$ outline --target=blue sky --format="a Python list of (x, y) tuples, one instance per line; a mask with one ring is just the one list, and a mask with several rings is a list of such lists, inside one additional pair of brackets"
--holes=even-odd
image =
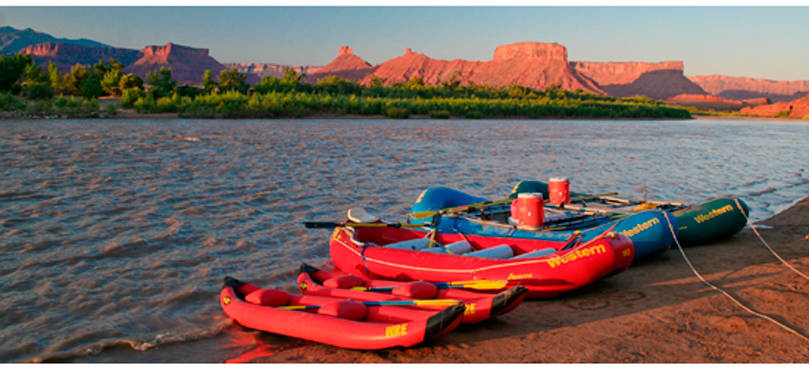
[(422, 7), (109, 7), (97, 8), (75, 7), (0, 7), (0, 24), (21, 28), (28, 27), (60, 37), (78, 38), (85, 37), (115, 46), (139, 49), (146, 45), (160, 45), (170, 41), (189, 46), (209, 48), (212, 56), (221, 62), (265, 62), (269, 63), (323, 65), (335, 57), (339, 45), (351, 45), (356, 54), (374, 64), (399, 56), (408, 47), (434, 58), (447, 59), (490, 60), (497, 45), (526, 41), (557, 42), (567, 47), (570, 61), (644, 61), (683, 60), (687, 75), (720, 74), (786, 80), (809, 80), (809, 7)]

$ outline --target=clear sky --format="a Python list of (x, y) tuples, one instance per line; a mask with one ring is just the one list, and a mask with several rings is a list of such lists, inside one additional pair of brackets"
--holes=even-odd
[(421, 7), (29, 7), (0, 7), (0, 24), (21, 28), (29, 27), (59, 37), (88, 38), (115, 46), (139, 49), (146, 45), (160, 45), (170, 41), (188, 46), (209, 48), (212, 56), (221, 62), (257, 62), (287, 64), (325, 65), (336, 56), (339, 45), (350, 45), (357, 55), (374, 64), (402, 55), (407, 47), (438, 59), (490, 60), (497, 45), (526, 41), (557, 42), (567, 47), (569, 60), (578, 61), (684, 61), (686, 75), (718, 74), (786, 80), (809, 80), (809, 7)]

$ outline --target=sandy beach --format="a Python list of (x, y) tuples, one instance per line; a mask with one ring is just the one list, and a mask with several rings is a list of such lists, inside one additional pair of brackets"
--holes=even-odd
[[(809, 361), (809, 342), (770, 322), (744, 311), (726, 297), (702, 283), (692, 272), (677, 249), (670, 249), (661, 256), (639, 264), (620, 274), (603, 280), (591, 286), (556, 299), (528, 301), (509, 314), (475, 326), (464, 326), (451, 333), (413, 348), (381, 351), (353, 351), (307, 342), (251, 361), (266, 362), (350, 362), (481, 362), (485, 363), (532, 362), (568, 363), (583, 362), (690, 362), (769, 362), (788, 363)], [(806, 306), (809, 282), (777, 261), (750, 229), (747, 228), (730, 240), (684, 250), (697, 270), (708, 280), (729, 292), (742, 303), (785, 324), (804, 336), (809, 335), (809, 310)], [(809, 270), (809, 196), (781, 213), (757, 224), (760, 233), (775, 251), (806, 275)]]

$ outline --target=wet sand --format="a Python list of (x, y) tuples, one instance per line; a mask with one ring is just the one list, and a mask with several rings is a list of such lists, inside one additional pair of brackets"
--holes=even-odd
[[(809, 361), (809, 342), (738, 307), (730, 300), (697, 279), (675, 248), (662, 255), (584, 289), (556, 299), (526, 302), (511, 313), (478, 325), (462, 327), (451, 333), (413, 348), (378, 351), (353, 351), (307, 342), (251, 361), (266, 362), (440, 362), (445, 363), (468, 362), (549, 362), (558, 363), (585, 362), (774, 362), (785, 363)], [(750, 229), (746, 229), (731, 239), (720, 243), (684, 249), (694, 266), (706, 279), (724, 289), (746, 305), (783, 323), (805, 336), (809, 336), (809, 282), (777, 261)], [(783, 212), (757, 224), (761, 234), (774, 250), (803, 273), (809, 274), (809, 196)]]

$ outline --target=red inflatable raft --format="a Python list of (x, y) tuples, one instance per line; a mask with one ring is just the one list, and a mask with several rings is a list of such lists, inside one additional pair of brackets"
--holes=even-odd
[[(386, 305), (366, 306), (359, 302), (336, 298), (290, 294), (279, 290), (263, 288), (226, 277), (224, 286), (220, 293), (220, 304), (227, 316), (243, 326), (253, 329), (294, 337), (350, 349), (380, 349), (398, 346), (409, 347), (422, 342), (427, 339), (450, 331), (459, 325), (465, 308), (462, 304), (456, 304), (439, 311), (425, 311), (406, 306)], [(306, 310), (282, 309), (286, 306), (307, 306)]]
[[(505, 314), (517, 307), (525, 298), (527, 290), (519, 285), (507, 289), (499, 293), (487, 293), (455, 288), (440, 288), (435, 285), (422, 281), (405, 282), (384, 280), (366, 280), (356, 275), (332, 274), (306, 264), (302, 264), (300, 273), (297, 280), (301, 292), (307, 295), (323, 296), (364, 301), (384, 301), (410, 299), (457, 299), (462, 301), (466, 308), (463, 317), (462, 323), (478, 323), (494, 316)], [(369, 292), (368, 288), (393, 288), (384, 292)], [(440, 310), (435, 307), (424, 307), (424, 310)]]
[(493, 250), (505, 251), (507, 258), (496, 258), (444, 253), (438, 248), (420, 249), (417, 243), (407, 246), (411, 241), (425, 240), (429, 236), (429, 232), (417, 229), (384, 227), (337, 227), (330, 238), (330, 254), (333, 262), (341, 271), (373, 279), (390, 279), (400, 281), (423, 280), (433, 282), (465, 280), (508, 280), (510, 286), (520, 285), (528, 289), (528, 298), (547, 298), (581, 287), (628, 268), (634, 256), (634, 248), (631, 241), (623, 234), (605, 233), (589, 241), (579, 243), (575, 239), (564, 242), (486, 236), (436, 233), (435, 240), (441, 247), (466, 240), (472, 250), (471, 254), (484, 255)]

